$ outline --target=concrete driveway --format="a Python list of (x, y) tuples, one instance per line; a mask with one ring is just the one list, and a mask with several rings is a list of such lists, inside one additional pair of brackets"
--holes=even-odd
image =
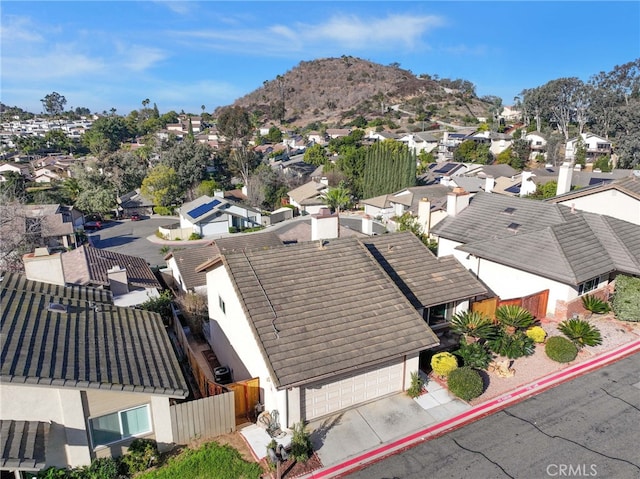
[(310, 422), (307, 428), (311, 433), (312, 444), (324, 467), (340, 463), (383, 444), (392, 442), (431, 425), (439, 423), (448, 418), (453, 417), (470, 408), (468, 404), (453, 397), (437, 383), (431, 382), (428, 386), (428, 393), (416, 400), (409, 398), (404, 392), (374, 401), (325, 419)]

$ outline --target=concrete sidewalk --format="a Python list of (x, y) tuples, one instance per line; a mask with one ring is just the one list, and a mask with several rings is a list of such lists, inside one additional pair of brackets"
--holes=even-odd
[[(503, 409), (552, 387), (602, 367), (636, 353), (640, 352), (640, 340), (636, 340), (586, 361), (561, 370), (530, 384), (519, 387), (513, 391), (473, 407), (462, 401), (452, 398), (446, 390), (441, 390), (432, 382), (428, 384), (428, 394), (413, 401), (406, 396), (394, 396), (359, 407), (319, 423), (310, 423), (311, 434), (315, 449), (323, 464), (323, 468), (301, 477), (308, 478), (331, 478), (338, 477), (428, 440)], [(407, 411), (412, 409), (416, 414), (408, 418)], [(402, 437), (391, 437), (406, 429)], [(407, 406), (410, 402), (416, 406)]]

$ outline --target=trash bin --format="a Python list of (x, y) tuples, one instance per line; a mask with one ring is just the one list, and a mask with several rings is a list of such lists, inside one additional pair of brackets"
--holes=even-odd
[(231, 372), (228, 366), (222, 366), (214, 369), (214, 378), (216, 383), (221, 384), (228, 384), (232, 382)]

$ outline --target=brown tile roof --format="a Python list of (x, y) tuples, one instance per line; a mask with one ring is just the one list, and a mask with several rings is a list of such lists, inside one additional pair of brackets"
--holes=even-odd
[(235, 234), (215, 240), (215, 243), (219, 250), (224, 253), (234, 251), (257, 249), (265, 249), (277, 246), (281, 246), (282, 242), (278, 236), (274, 232), (268, 231), (260, 231), (262, 232), (250, 233), (245, 233)]
[(191, 290), (197, 287), (206, 285), (206, 271), (197, 271), (196, 268), (203, 263), (218, 258), (220, 254), (219, 248), (213, 243), (201, 247), (191, 248), (171, 252), (165, 259), (174, 258), (181, 277), (187, 290)]
[(453, 257), (436, 258), (429, 250), (412, 232), (403, 232), (371, 237), (361, 240), (389, 275), (398, 285), (403, 292), (416, 308), (433, 306), (461, 300), (467, 299), (487, 293), (487, 288), (480, 282)]
[(604, 191), (616, 190), (628, 195), (640, 201), (640, 177), (633, 175), (621, 179), (600, 185), (582, 188), (562, 194), (546, 200), (546, 202), (557, 203)]
[(340, 374), (383, 363), (437, 345), (438, 339), (411, 304), (363, 245), (355, 238), (322, 241), (322, 247), (317, 242), (285, 246), (270, 249), (224, 254), (223, 259), (260, 348), (273, 377), (276, 386), (280, 388), (310, 383)]
[[(5, 273), (0, 284), (0, 335), (3, 339), (0, 358), (0, 381), (4, 383), (43, 385), (52, 387), (87, 388), (147, 393), (179, 397), (187, 397), (188, 388), (161, 318), (158, 314), (133, 308), (117, 307), (109, 303), (85, 299), (90, 297), (98, 298), (105, 293), (89, 288), (55, 286), (27, 280), (23, 274)], [(52, 304), (62, 306), (62, 311), (50, 309)]]
[[(315, 199), (320, 196), (322, 190), (326, 189), (328, 187), (324, 184), (313, 180), (298, 187), (288, 192), (288, 195), (295, 201), (299, 204), (302, 204), (305, 200)], [(317, 204), (322, 204), (321, 202)]]
[(161, 289), (161, 285), (144, 259), (111, 251), (84, 245), (76, 249), (62, 254), (62, 261), (66, 282), (81, 285), (109, 285), (107, 271), (115, 266), (127, 269), (128, 283), (132, 286), (140, 288), (154, 288)]

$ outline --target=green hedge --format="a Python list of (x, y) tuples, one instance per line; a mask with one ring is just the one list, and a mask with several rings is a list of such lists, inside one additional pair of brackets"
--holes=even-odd
[(548, 338), (545, 347), (545, 351), (548, 357), (556, 362), (567, 363), (575, 359), (578, 352), (577, 346), (567, 338), (560, 336), (553, 336)]
[(615, 282), (615, 291), (611, 302), (613, 310), (617, 319), (625, 321), (636, 322), (640, 321), (640, 278), (631, 277), (623, 275), (617, 275)]

